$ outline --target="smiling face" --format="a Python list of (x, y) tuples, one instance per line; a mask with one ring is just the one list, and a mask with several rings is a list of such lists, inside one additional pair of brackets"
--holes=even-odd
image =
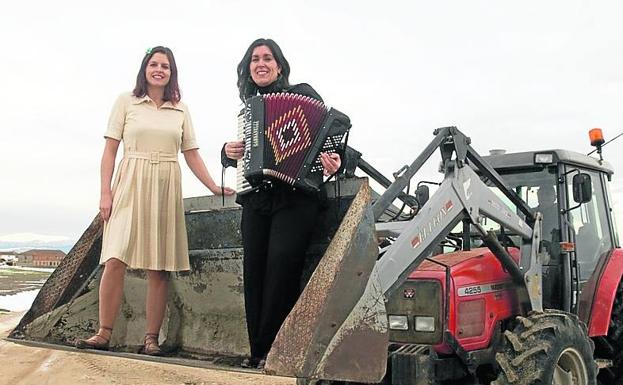
[(257, 47), (253, 50), (249, 70), (250, 68), (251, 77), (257, 86), (262, 87), (268, 86), (276, 80), (281, 72), (281, 68), (275, 59), (269, 47), (263, 45)]
[(171, 75), (170, 63), (166, 55), (157, 51), (150, 59), (147, 65), (145, 74), (147, 82), (149, 86), (158, 87), (163, 87), (167, 85), (170, 79)]

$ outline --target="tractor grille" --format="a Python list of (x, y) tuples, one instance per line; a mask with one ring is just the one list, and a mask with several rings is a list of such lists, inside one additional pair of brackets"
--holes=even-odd
[[(389, 337), (392, 342), (416, 344), (435, 344), (441, 342), (443, 333), (442, 296), (442, 291), (440, 282), (435, 280), (407, 280), (402, 286), (391, 295), (386, 306), (388, 316), (406, 316), (408, 323), (408, 330), (390, 330)], [(429, 319), (434, 318), (434, 331), (416, 331), (416, 317), (422, 317), (419, 319)]]

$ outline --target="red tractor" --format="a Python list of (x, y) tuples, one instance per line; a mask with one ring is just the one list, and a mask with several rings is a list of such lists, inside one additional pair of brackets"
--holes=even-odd
[[(390, 340), (399, 344), (392, 357), (393, 377), (408, 377), (409, 362), (418, 362), (407, 347), (411, 344), (431, 344), (432, 377), (438, 381), (449, 380), (478, 383), (493, 382), (499, 384), (594, 384), (599, 365), (603, 367), (598, 377), (602, 384), (623, 384), (619, 355), (623, 341), (623, 286), (620, 281), (623, 270), (623, 253), (620, 249), (611, 212), (611, 199), (607, 189), (612, 170), (608, 165), (593, 158), (563, 150), (555, 150), (489, 156), (482, 159), (499, 173), (505, 183), (532, 208), (543, 213), (541, 246), (542, 256), (542, 299), (544, 311), (522, 313), (511, 274), (484, 245), (481, 235), (470, 231), (450, 233), (443, 247), (451, 252), (436, 255), (425, 260), (393, 294), (387, 305), (390, 323)], [(499, 241), (519, 266), (518, 235), (493, 222), (487, 230), (494, 231)], [(418, 383), (401, 380), (401, 384)]]
[[(339, 181), (353, 193), (338, 195), (338, 208), (348, 201), (346, 216), (340, 208), (333, 227), (318, 236), (329, 243), (297, 302), (280, 329), (267, 358), (265, 371), (271, 373), (297, 377), (300, 384), (379, 383), (387, 385), (440, 384), (490, 384), (623, 385), (623, 256), (612, 215), (612, 200), (607, 187), (614, 170), (603, 160), (564, 150), (537, 151), (481, 157), (470, 147), (470, 139), (454, 127), (438, 128), (432, 141), (415, 161), (389, 181), (350, 149), (344, 159), (349, 176), (357, 166), (387, 189), (380, 197), (370, 190), (365, 179)], [(240, 280), (235, 238), (239, 211), (228, 209), (188, 211), (187, 219), (195, 257), (194, 275), (176, 277), (177, 298), (169, 304), (173, 320), (166, 338), (195, 353), (204, 344), (224, 346), (224, 351), (236, 350), (222, 341), (244, 332), (239, 287), (234, 284)], [(78, 333), (90, 336), (97, 295), (91, 284), (96, 280), (101, 221), (97, 218), (42, 289), (32, 307), (12, 333), (12, 338), (66, 343)], [(410, 196), (408, 185), (418, 170), (439, 149), (444, 179), (430, 199), (424, 183)], [(130, 349), (132, 344), (131, 333), (120, 337), (119, 347)], [(408, 214), (391, 204), (398, 199), (412, 211)], [(213, 301), (226, 310), (201, 307)], [(215, 272), (228, 279), (206, 281)], [(217, 299), (228, 298), (234, 305), (227, 308)], [(600, 147), (604, 140), (598, 137), (592, 141)], [(207, 318), (215, 328), (208, 333)], [(191, 293), (187, 307), (183, 296)]]
[[(623, 256), (612, 215), (612, 201), (607, 185), (614, 171), (605, 161), (565, 150), (537, 151), (481, 157), (470, 147), (470, 140), (453, 126), (437, 130), (434, 140), (392, 185), (364, 162), (358, 164), (388, 190), (371, 205), (376, 238), (367, 236), (371, 214), (349, 214), (358, 225), (349, 235), (356, 240), (344, 252), (344, 261), (333, 262), (325, 255), (292, 313), (284, 324), (268, 358), (267, 371), (307, 378), (299, 383), (341, 383), (347, 381), (403, 385), (414, 384), (589, 384), (623, 384)], [(441, 149), (444, 180), (429, 200), (424, 186), (413, 197), (403, 192), (410, 179), (437, 148)], [(391, 204), (397, 197), (418, 214), (401, 214)], [(370, 244), (380, 239), (381, 245), (373, 257)], [(293, 351), (291, 346), (300, 341), (306, 348)], [(323, 263), (334, 264), (323, 271)], [(364, 285), (356, 280), (363, 275)]]

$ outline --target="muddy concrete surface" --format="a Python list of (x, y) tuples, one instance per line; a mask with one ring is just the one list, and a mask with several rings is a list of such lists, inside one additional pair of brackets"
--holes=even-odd
[(4, 313), (0, 314), (0, 360), (2, 364), (1, 385), (66, 385), (70, 384), (91, 385), (168, 385), (172, 384), (187, 385), (278, 385), (295, 384), (296, 380), (292, 378), (269, 376), (254, 371), (233, 371), (197, 368), (161, 363), (143, 361), (135, 359), (116, 357), (79, 351), (68, 351), (27, 346), (9, 341), (5, 339), (11, 329), (16, 326), (23, 313)]

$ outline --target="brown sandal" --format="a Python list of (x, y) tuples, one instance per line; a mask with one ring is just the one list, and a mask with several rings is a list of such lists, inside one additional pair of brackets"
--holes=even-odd
[[(80, 339), (75, 342), (75, 347), (79, 349), (87, 349), (104, 350), (108, 350), (109, 348), (110, 339), (112, 335), (112, 328), (103, 326), (100, 327), (97, 333), (87, 339)], [(102, 330), (108, 331), (108, 338), (101, 334)]]
[(144, 344), (140, 353), (152, 356), (160, 356), (163, 354), (161, 349), (158, 343), (159, 334), (155, 333), (146, 333), (144, 340)]

